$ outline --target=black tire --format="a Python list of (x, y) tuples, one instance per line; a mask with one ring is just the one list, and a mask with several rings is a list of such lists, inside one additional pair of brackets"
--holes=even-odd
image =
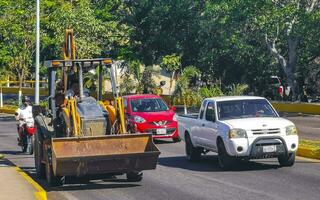
[(232, 168), (235, 163), (235, 159), (232, 156), (228, 155), (227, 150), (226, 152), (225, 146), (223, 142), (224, 141), (218, 140), (218, 144), (217, 142), (218, 148), (218, 163), (220, 168), (224, 170), (228, 170)]
[(295, 159), (296, 153), (289, 153), (288, 155), (280, 156), (278, 157), (278, 161), (280, 165), (280, 166), (285, 167), (289, 167), (294, 165), (295, 161)]
[(46, 177), (45, 166), (45, 165), (46, 164), (42, 163), (43, 151), (43, 146), (42, 148), (43, 142), (41, 130), (39, 126), (37, 126), (36, 129), (36, 133), (34, 137), (35, 137), (34, 144), (34, 155), (35, 163), (36, 173), (38, 178), (43, 179)]
[(31, 136), (28, 135), (27, 138), (28, 142), (27, 143), (27, 151), (26, 152), (30, 155), (32, 155), (34, 151), (34, 136), (33, 135)]
[(22, 154), (23, 153), (27, 152), (28, 146), (28, 137), (24, 134), (26, 133), (23, 133), (22, 142), (22, 147), (21, 145), (22, 150)]
[(130, 182), (140, 182), (143, 178), (143, 173), (141, 172), (128, 172), (127, 174), (126, 172), (127, 181)]
[(173, 142), (176, 143), (181, 141), (180, 137), (176, 137), (178, 138), (173, 138)]
[(199, 161), (201, 158), (201, 148), (197, 148), (193, 146), (190, 136), (187, 134), (185, 137), (185, 148), (187, 159), (188, 160), (192, 162)]
[(46, 165), (46, 178), (47, 182), (49, 185), (54, 187), (55, 186), (59, 186), (63, 185), (64, 181), (64, 178), (59, 176), (55, 176), (53, 172), (52, 165), (51, 166), (48, 162)]
[(49, 161), (48, 154), (47, 156), (47, 162), (45, 166), (46, 170), (46, 178), (47, 182), (49, 185), (54, 187), (55, 186), (60, 186), (64, 184), (64, 177), (59, 176), (55, 176), (53, 172), (52, 166)]

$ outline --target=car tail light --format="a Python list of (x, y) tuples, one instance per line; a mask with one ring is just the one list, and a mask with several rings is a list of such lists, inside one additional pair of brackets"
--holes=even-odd
[(278, 94), (282, 96), (283, 94), (283, 86), (279, 86), (278, 90)]

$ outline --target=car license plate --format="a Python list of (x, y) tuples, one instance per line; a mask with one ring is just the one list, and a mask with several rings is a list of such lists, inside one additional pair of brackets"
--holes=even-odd
[(276, 150), (276, 146), (274, 145), (270, 146), (263, 146), (263, 152), (265, 153), (269, 153), (277, 151)]
[(156, 131), (157, 135), (165, 135), (166, 133), (166, 129), (164, 128), (162, 129), (157, 129)]

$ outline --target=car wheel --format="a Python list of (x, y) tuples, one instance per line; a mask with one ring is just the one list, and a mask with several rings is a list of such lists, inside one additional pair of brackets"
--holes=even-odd
[(34, 136), (32, 135), (33, 136), (28, 136), (27, 138), (28, 142), (26, 143), (28, 143), (27, 147), (27, 151), (26, 152), (30, 155), (32, 155), (34, 151)]
[(280, 166), (287, 167), (293, 166), (295, 162), (295, 159), (296, 153), (289, 153), (288, 155), (280, 156), (278, 157), (278, 161), (280, 165)]
[(189, 135), (186, 135), (185, 140), (185, 149), (187, 157), (188, 160), (192, 162), (197, 161), (199, 161), (201, 158), (201, 149), (199, 148), (194, 147), (192, 143), (191, 139)]
[(127, 181), (130, 182), (140, 182), (143, 178), (143, 173), (141, 172), (128, 172), (127, 174), (126, 172)]
[(223, 141), (219, 140), (218, 143), (218, 159), (219, 167), (222, 169), (227, 170), (231, 169), (231, 168), (235, 162), (234, 161), (233, 157), (229, 156), (225, 148)]
[(173, 138), (173, 142), (176, 143), (181, 141), (180, 137), (176, 137), (178, 138)]

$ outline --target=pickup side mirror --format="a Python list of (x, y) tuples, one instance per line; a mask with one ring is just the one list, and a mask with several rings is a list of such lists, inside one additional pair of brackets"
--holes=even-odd
[(176, 111), (176, 107), (174, 105), (173, 107), (172, 105), (171, 110), (175, 112)]

